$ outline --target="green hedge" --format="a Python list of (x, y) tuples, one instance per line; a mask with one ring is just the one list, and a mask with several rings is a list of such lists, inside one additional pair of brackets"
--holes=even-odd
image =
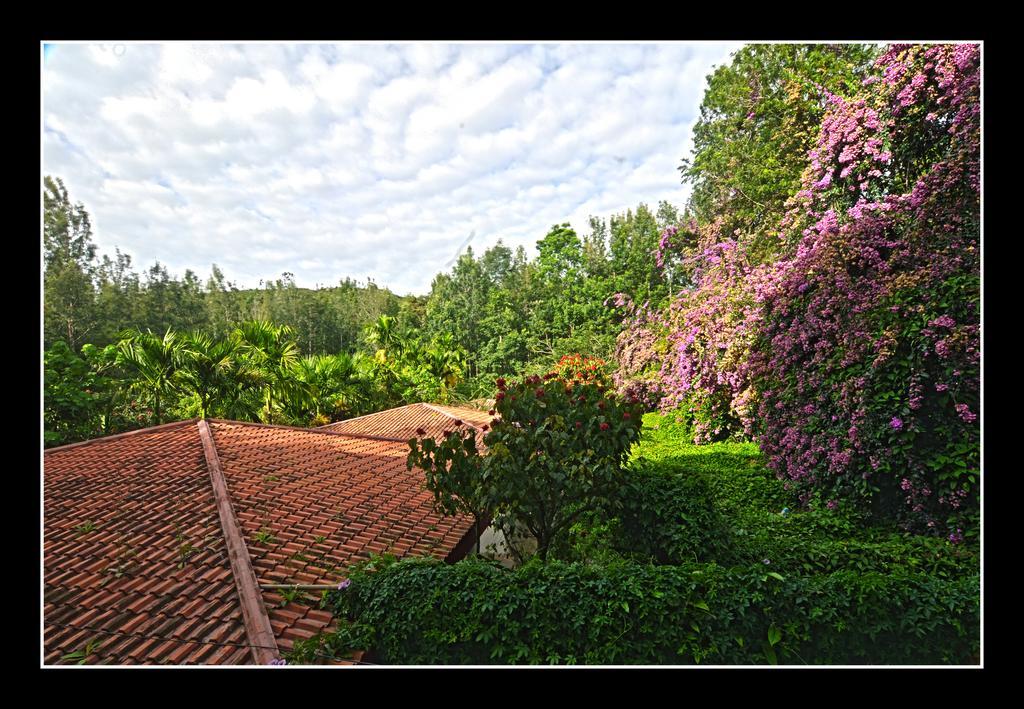
[(680, 475), (671, 470), (641, 462), (628, 470), (625, 483), (617, 490), (615, 512), (619, 523), (609, 541), (609, 546), (617, 552), (640, 561), (649, 561), (660, 564), (676, 564), (688, 561), (708, 561), (720, 559), (732, 550), (732, 534), (728, 525), (713, 503), (708, 484), (703, 477)]
[[(893, 573), (903, 571), (925, 572), (948, 579), (979, 568), (976, 545), (952, 545), (943, 539), (904, 534), (885, 527), (868, 527), (854, 515), (823, 509), (800, 510), (785, 494), (780, 482), (769, 477), (755, 457), (718, 455), (691, 456), (681, 461), (663, 460), (655, 464), (643, 461), (631, 468), (616, 500), (618, 523), (610, 526), (607, 544), (622, 556), (636, 561), (675, 565), (686, 562), (713, 562), (726, 567), (763, 563), (767, 558), (770, 571), (801, 574), (842, 571)], [(793, 505), (791, 513), (780, 514), (787, 504)], [(704, 471), (694, 461), (708, 465)]]
[(476, 558), (449, 565), (419, 558), (397, 562), (379, 559), (353, 570), (351, 587), (328, 597), (337, 615), (357, 622), (345, 629), (346, 642), (358, 642), (372, 649), (380, 662), (399, 664), (766, 664), (966, 664), (975, 661), (979, 648), (979, 577), (976, 573), (941, 579), (926, 573), (895, 569), (887, 573), (843, 571), (803, 576), (773, 572), (765, 566), (726, 568), (712, 564), (686, 563), (674, 567), (630, 563), (596, 566), (552, 561), (509, 570)]

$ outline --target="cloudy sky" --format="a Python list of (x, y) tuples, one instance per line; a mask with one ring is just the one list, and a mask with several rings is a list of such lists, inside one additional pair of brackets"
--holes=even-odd
[(580, 235), (588, 231), (588, 215), (607, 217), (644, 201), (653, 207), (662, 199), (681, 206), (688, 195), (676, 169), (690, 149), (690, 138), (708, 73), (741, 45), (733, 43), (599, 44), (138, 44), (61, 44), (45, 46), (43, 73), (43, 173), (63, 178), (73, 200), (83, 202), (93, 219), (95, 240), (102, 253), (127, 252), (139, 271), (158, 260), (179, 276), (190, 267), (205, 281), (214, 262), (242, 288), (292, 271), (299, 286), (332, 285), (348, 275), (363, 282), (367, 277), (400, 293), (427, 293), (435, 273), (446, 269), (468, 237), (477, 254), (499, 240), (535, 254), (534, 245), (554, 223), (569, 221)]

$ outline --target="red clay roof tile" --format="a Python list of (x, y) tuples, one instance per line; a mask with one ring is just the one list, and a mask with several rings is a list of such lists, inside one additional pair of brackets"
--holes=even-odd
[[(44, 456), (44, 662), (51, 664), (93, 642), (89, 663), (193, 664), (198, 663), (251, 663), (253, 659), (197, 424), (191, 420), (47, 450)], [(353, 434), (211, 420), (208, 427), (234, 515), (259, 583), (335, 584), (344, 578), (345, 566), (374, 552), (423, 553), (446, 559), (460, 551), (473, 526), (470, 517), (445, 517), (434, 512), (420, 472), (406, 470), (407, 442), (388, 439), (388, 429)], [(263, 608), (281, 651), (329, 626), (331, 614), (313, 608), (320, 594), (308, 594), (280, 609), (281, 594), (263, 590)], [(434, 418), (456, 415), (472, 426), (471, 413), (418, 408)]]
[[(44, 462), (44, 585), (46, 595), (62, 612), (49, 614), (47, 621), (78, 629), (75, 635), (64, 635), (56, 628), (44, 634), (45, 656), (70, 654), (96, 639), (98, 660), (107, 652), (129, 653), (137, 662), (158, 663), (174, 648), (145, 637), (129, 644), (108, 633), (145, 632), (146, 619), (163, 621), (155, 631), (166, 634), (188, 619), (167, 611), (175, 596), (168, 597), (161, 581), (179, 581), (177, 594), (196, 587), (195, 577), (212, 567), (227, 566), (206, 468), (195, 422), (182, 422), (45, 451)], [(222, 551), (199, 560), (188, 557), (186, 544), (197, 546), (205, 544)], [(106, 621), (88, 620), (92, 609), (121, 609), (127, 616), (108, 616)], [(134, 616), (140, 616), (126, 632), (123, 627)], [(217, 583), (233, 585), (230, 575)], [(66, 569), (79, 569), (76, 575), (63, 574)]]

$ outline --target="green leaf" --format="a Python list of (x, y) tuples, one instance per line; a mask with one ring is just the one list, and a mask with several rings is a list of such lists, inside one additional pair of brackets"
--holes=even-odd
[(781, 639), (781, 631), (773, 625), (768, 630), (768, 639), (771, 646), (776, 645)]

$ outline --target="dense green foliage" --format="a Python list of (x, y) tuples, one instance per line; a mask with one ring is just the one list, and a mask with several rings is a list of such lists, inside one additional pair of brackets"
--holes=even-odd
[(477, 386), (467, 396), (485, 395), (495, 377), (526, 370), (537, 374), (548, 370), (567, 352), (588, 352), (607, 359), (611, 354), (622, 316), (608, 300), (617, 294), (642, 302), (663, 303), (671, 292), (673, 270), (659, 268), (652, 258), (661, 231), (682, 221), (677, 209), (663, 201), (654, 213), (644, 204), (605, 220), (591, 217), (591, 232), (581, 238), (566, 224), (556, 225), (537, 243), (538, 255), (531, 262), (522, 248), (514, 252), (499, 242), (477, 259), (470, 248), (461, 256), (450, 273), (436, 276), (426, 304), (424, 328), (431, 334), (446, 334), (467, 351), (467, 374)]
[(209, 417), (312, 426), (418, 401), (445, 402), (462, 375), (462, 352), (443, 339), (425, 343), (399, 333), (388, 316), (382, 316), (363, 331), (367, 348), (377, 347), (375, 354), (302, 355), (293, 328), (264, 321), (246, 321), (225, 337), (214, 337), (199, 331), (180, 333), (169, 329), (161, 336), (150, 331), (126, 330), (115, 343), (101, 349), (87, 343), (78, 356), (62, 341), (56, 342), (44, 355), (44, 417), (45, 445), (51, 446), (183, 418)]
[(475, 557), (449, 566), (429, 560), (374, 559), (350, 569), (350, 585), (329, 597), (343, 621), (341, 635), (324, 638), (323, 650), (373, 649), (379, 662), (412, 664), (515, 663), (762, 664), (917, 664), (976, 662), (980, 637), (978, 548), (933, 538), (906, 535), (889, 526), (869, 526), (849, 513), (820, 508), (798, 510), (795, 495), (766, 469), (755, 444), (722, 443), (699, 446), (687, 442), (686, 431), (670, 417), (646, 415), (642, 442), (636, 447), (617, 516), (584, 525), (605, 553), (595, 554), (595, 542), (576, 534), (576, 561), (535, 560), (512, 571)]
[(148, 415), (129, 398), (118, 377), (117, 353), (114, 345), (101, 349), (91, 345), (83, 345), (80, 357), (62, 341), (58, 342), (44, 354), (44, 442), (47, 447), (144, 426), (148, 424)]
[(696, 125), (692, 158), (684, 161), (681, 170), (685, 180), (694, 184), (688, 208), (701, 224), (715, 224), (720, 238), (736, 238), (749, 243), (757, 261), (774, 256), (779, 250), (774, 230), (785, 211), (786, 202), (800, 187), (800, 181), (826, 110), (825, 92), (847, 95), (856, 89), (879, 49), (857, 44), (830, 45), (756, 44), (743, 47), (732, 56), (731, 62), (718, 68), (709, 76)]
[(650, 414), (645, 416), (644, 441), (635, 451), (633, 472), (623, 496), (620, 532), (610, 538), (613, 545), (632, 559), (672, 564), (687, 561), (716, 562), (723, 565), (741, 565), (769, 561), (770, 568), (788, 573), (815, 573), (841, 570), (890, 572), (901, 568), (951, 578), (978, 567), (977, 546), (952, 544), (948, 540), (906, 534), (887, 524), (870, 524), (866, 516), (847, 509), (829, 509), (824, 504), (800, 509), (797, 493), (767, 470), (756, 444), (727, 442), (710, 445), (686, 444), (688, 429), (671, 418)]
[(470, 559), (454, 565), (419, 559), (388, 564), (379, 562), (352, 572), (352, 586), (335, 594), (335, 612), (345, 619), (357, 619), (359, 633), (349, 633), (344, 640), (374, 648), (378, 661), (399, 664), (919, 664), (968, 663), (977, 655), (978, 576), (946, 580), (905, 570), (890, 573), (842, 571), (810, 576), (784, 575), (761, 566), (725, 568), (712, 563), (656, 566), (627, 563), (598, 567), (554, 561), (508, 570), (485, 560)]
[(491, 516), (507, 540), (514, 538), (517, 530), (526, 530), (537, 543), (537, 554), (542, 560), (580, 518), (596, 510), (623, 481), (622, 467), (631, 445), (639, 436), (641, 409), (635, 404), (621, 399), (587, 366), (580, 372), (564, 367), (543, 376), (532, 375), (511, 383), (499, 378), (493, 413), (497, 415), (483, 439), (488, 449), (485, 456), (477, 449), (475, 430), (452, 430), (439, 442), (419, 431), (420, 438), (412, 440), (408, 466), (422, 469), (439, 508), (448, 513), (459, 511), (473, 514), (478, 521)]

